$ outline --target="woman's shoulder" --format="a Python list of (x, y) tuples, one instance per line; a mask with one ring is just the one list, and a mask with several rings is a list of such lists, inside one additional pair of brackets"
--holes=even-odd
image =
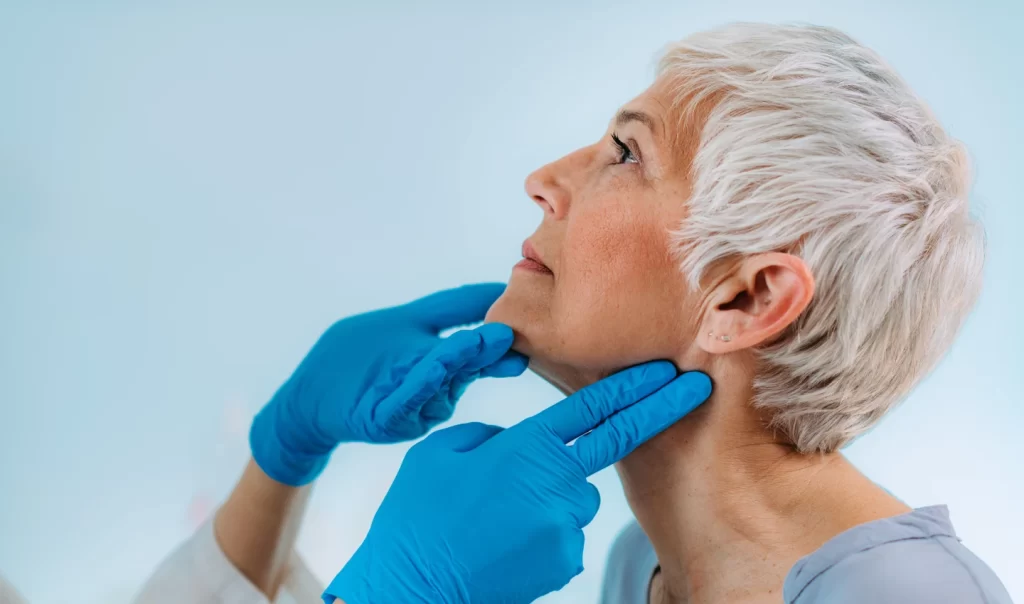
[(836, 536), (815, 552), (799, 561), (790, 572), (784, 587), (785, 601), (792, 604), (873, 602), (880, 604), (911, 602), (944, 602), (1002, 604), (1011, 602), (1005, 588), (991, 569), (958, 539), (951, 523), (945, 505), (917, 509), (905, 514), (860, 525)]
[(658, 564), (657, 557), (650, 542), (640, 526), (634, 521), (625, 527), (616, 538), (609, 552), (602, 587), (601, 604), (646, 604), (648, 588), (653, 574)]

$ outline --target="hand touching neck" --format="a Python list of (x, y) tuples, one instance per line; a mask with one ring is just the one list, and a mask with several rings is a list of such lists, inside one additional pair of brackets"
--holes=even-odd
[[(723, 361), (706, 371), (714, 378), (714, 392), (710, 400), (663, 433), (643, 445), (617, 465), (630, 506), (654, 546), (662, 569), (652, 588), (652, 604), (674, 603), (779, 601), (785, 576), (797, 559), (810, 554), (834, 535), (862, 523), (910, 511), (862, 475), (841, 454), (801, 454), (766, 428), (768, 419), (752, 407), (752, 375), (747, 368)], [(533, 369), (564, 392), (573, 391), (601, 377), (599, 373), (541, 364)]]

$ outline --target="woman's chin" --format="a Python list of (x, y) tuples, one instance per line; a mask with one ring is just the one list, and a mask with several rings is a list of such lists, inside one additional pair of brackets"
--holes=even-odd
[(516, 335), (516, 343), (519, 344), (524, 335), (535, 329), (539, 321), (537, 312), (530, 312), (536, 305), (514, 289), (510, 287), (492, 304), (485, 316), (485, 322), (492, 323), (502, 323), (511, 327)]
[(492, 305), (485, 316), (485, 322), (505, 324), (512, 328), (515, 336), (512, 349), (530, 358), (529, 369), (567, 395), (599, 380), (602, 375), (597, 371), (580, 369), (594, 364), (585, 362), (586, 355), (580, 350), (569, 349), (565, 338), (557, 337), (560, 332), (552, 322), (548, 304), (533, 292), (514, 287), (511, 283), (509, 287)]

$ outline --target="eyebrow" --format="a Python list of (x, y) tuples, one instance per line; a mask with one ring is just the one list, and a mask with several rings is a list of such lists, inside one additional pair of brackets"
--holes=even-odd
[(656, 133), (655, 120), (648, 114), (641, 111), (629, 110), (622, 110), (617, 113), (615, 120), (616, 126), (622, 126), (633, 121), (637, 121), (645, 125), (652, 133)]

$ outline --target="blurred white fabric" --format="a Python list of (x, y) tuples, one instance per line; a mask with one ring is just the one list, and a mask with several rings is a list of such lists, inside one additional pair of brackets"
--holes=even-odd
[(3, 575), (0, 575), (0, 604), (28, 604), (26, 602), (12, 585), (7, 581)]
[[(193, 535), (161, 562), (135, 599), (133, 604), (269, 604), (268, 598), (247, 579), (227, 558), (215, 540), (212, 519), (203, 524)], [(285, 577), (273, 604), (322, 604), (321, 594), (324, 588), (310, 572), (300, 557), (293, 553), (285, 572)]]

